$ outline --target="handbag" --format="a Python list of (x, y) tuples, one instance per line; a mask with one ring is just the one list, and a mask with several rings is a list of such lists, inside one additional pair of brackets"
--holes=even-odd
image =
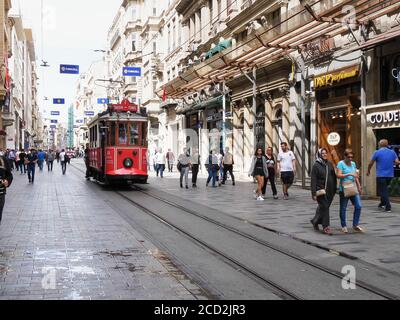
[(328, 165), (326, 165), (326, 177), (325, 188), (317, 191), (316, 194), (317, 197), (325, 196), (327, 193), (326, 189), (327, 191), (328, 177), (329, 172), (328, 167)]
[(177, 167), (178, 171), (181, 172), (182, 166), (180, 162), (178, 162)]
[(359, 194), (356, 184), (354, 181), (347, 181), (342, 183), (343, 191), (345, 199), (346, 198), (350, 198), (355, 196)]

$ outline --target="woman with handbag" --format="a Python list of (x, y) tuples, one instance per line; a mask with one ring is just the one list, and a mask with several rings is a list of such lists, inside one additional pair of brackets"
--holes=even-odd
[(330, 226), (330, 215), (329, 211), (337, 190), (337, 176), (333, 164), (328, 159), (328, 153), (327, 149), (323, 148), (317, 152), (317, 159), (312, 169), (311, 184), (312, 199), (318, 202), (318, 205), (315, 216), (311, 221), (312, 224), (315, 230), (319, 230), (319, 225), (322, 225), (324, 234), (331, 235), (332, 233)]
[(251, 176), (255, 177), (258, 183), (258, 188), (256, 192), (257, 197), (256, 201), (262, 201), (266, 200), (262, 197), (262, 191), (264, 184), (264, 179), (269, 177), (269, 173), (268, 168), (267, 161), (264, 155), (264, 152), (262, 148), (257, 148), (256, 152), (252, 160), (252, 163), (249, 172), (249, 177)]
[(361, 198), (362, 188), (359, 180), (359, 176), (357, 168), (356, 163), (352, 161), (354, 158), (354, 154), (352, 149), (345, 149), (345, 159), (339, 163), (337, 167), (338, 171), (337, 175), (340, 180), (340, 208), (341, 232), (347, 234), (348, 232), (346, 220), (346, 212), (349, 200), (351, 201), (354, 207), (353, 228), (354, 232), (363, 233), (364, 231), (359, 225), (362, 207), (361, 202)]

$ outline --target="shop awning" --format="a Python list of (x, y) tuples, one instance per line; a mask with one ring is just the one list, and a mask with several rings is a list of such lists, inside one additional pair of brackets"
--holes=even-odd
[(176, 113), (181, 115), (184, 114), (191, 113), (210, 108), (217, 108), (222, 106), (223, 100), (223, 96), (218, 96), (220, 97), (213, 98), (199, 103), (177, 108)]
[[(358, 25), (400, 10), (400, 1), (396, 0), (340, 0), (336, 1), (326, 0), (315, 1), (302, 1), (303, 4), (310, 3), (304, 6), (300, 5), (291, 10), (287, 19), (283, 21), (278, 25), (268, 29), (264, 28), (259, 29), (246, 40), (226, 49), (205, 61), (188, 69), (185, 73), (164, 85), (167, 97), (179, 99), (189, 94), (196, 92), (213, 83), (217, 83), (241, 76), (243, 72), (248, 72), (254, 68), (266, 67), (292, 52), (304, 49), (306, 44), (319, 39), (323, 36), (334, 37), (349, 30), (342, 22), (347, 13), (342, 11), (344, 5), (354, 6)], [(160, 97), (164, 94), (161, 87), (157, 93)]]

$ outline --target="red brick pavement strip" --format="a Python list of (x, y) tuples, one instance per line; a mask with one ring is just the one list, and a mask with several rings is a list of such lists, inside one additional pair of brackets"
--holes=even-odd
[(157, 249), (130, 226), (105, 202), (88, 189), (83, 181), (73, 174), (61, 175), (61, 171), (56, 165), (54, 173), (42, 172), (37, 174), (35, 185), (29, 185), (26, 176), (15, 175), (15, 180), (7, 195), (2, 225), (0, 227), (0, 299), (120, 299), (205, 299), (199, 293), (200, 289), (191, 282), (178, 281), (172, 274), (180, 274), (178, 270), (171, 270), (171, 265), (167, 269), (155, 256), (160, 254)]

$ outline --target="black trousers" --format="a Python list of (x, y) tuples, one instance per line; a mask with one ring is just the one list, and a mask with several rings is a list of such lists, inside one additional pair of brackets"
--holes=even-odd
[(227, 179), (227, 175), (228, 171), (230, 175), (231, 176), (233, 184), (235, 182), (235, 178), (233, 172), (233, 165), (224, 165), (223, 170), (223, 183), (225, 183)]
[(313, 221), (313, 224), (320, 224), (325, 228), (330, 226), (330, 207), (333, 201), (334, 197), (334, 194), (333, 196), (328, 194), (329, 195), (319, 197), (317, 198), (318, 206), (316, 212), (316, 214), (312, 221)]
[(192, 184), (195, 185), (197, 184), (197, 180), (199, 171), (199, 166), (198, 164), (194, 164), (193, 166), (192, 164)]
[(0, 196), (0, 223), (1, 223), (3, 211), (5, 203), (5, 194), (1, 195)]
[(53, 165), (54, 161), (49, 161), (47, 162), (48, 170), (49, 171), (53, 171)]
[(86, 170), (86, 178), (90, 178), (90, 162), (89, 160), (85, 160)]
[(273, 194), (273, 196), (276, 196), (278, 194), (275, 181), (276, 173), (274, 168), (268, 168), (269, 173), (269, 177), (264, 179), (264, 185), (262, 189), (262, 194), (264, 195), (266, 194), (266, 190), (268, 183), (268, 181), (270, 181)]
[(173, 161), (168, 161), (168, 168), (169, 172), (173, 172)]
[(66, 173), (67, 166), (67, 162), (66, 161), (63, 161), (61, 162), (62, 172), (64, 176)]

